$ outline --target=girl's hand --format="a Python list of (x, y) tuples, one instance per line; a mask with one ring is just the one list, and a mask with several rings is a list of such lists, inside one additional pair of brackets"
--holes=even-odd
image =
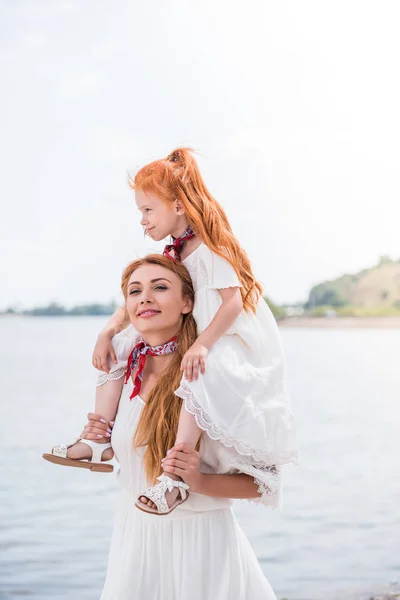
[(101, 333), (98, 337), (93, 353), (92, 358), (92, 363), (95, 368), (104, 372), (109, 373), (108, 357), (110, 356), (111, 360), (115, 363), (117, 363), (117, 359), (115, 353), (109, 334), (105, 333)]
[(108, 422), (100, 415), (93, 413), (88, 413), (88, 422), (85, 426), (82, 432), (80, 437), (91, 440), (99, 441), (102, 443), (109, 442), (110, 440), (112, 429), (114, 422), (112, 421)]
[(203, 375), (205, 372), (205, 359), (208, 354), (208, 349), (203, 345), (201, 343), (195, 342), (184, 355), (182, 360), (181, 367), (181, 371), (183, 371), (185, 377), (188, 381), (197, 380), (198, 377), (199, 367)]
[(200, 472), (200, 454), (188, 444), (182, 443), (177, 445), (168, 451), (167, 455), (162, 462), (162, 467), (165, 473), (171, 473), (180, 476), (185, 483), (189, 485), (192, 491), (200, 493), (203, 477), (204, 479), (204, 474)]

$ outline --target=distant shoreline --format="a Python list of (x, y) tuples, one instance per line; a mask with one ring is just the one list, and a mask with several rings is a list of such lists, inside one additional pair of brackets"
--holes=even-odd
[(282, 319), (278, 321), (278, 326), (284, 328), (292, 327), (293, 328), (321, 328), (338, 329), (361, 328), (365, 329), (369, 328), (380, 329), (400, 329), (400, 317), (335, 317), (331, 318), (309, 317), (291, 317)]
[[(400, 317), (390, 316), (386, 317), (334, 317), (330, 318), (326, 317), (290, 317), (276, 320), (279, 328), (293, 328), (338, 329), (367, 329), (371, 328), (376, 329), (400, 329)], [(112, 313), (94, 314), (65, 314), (59, 315), (43, 314), (37, 315), (18, 313), (7, 313), (1, 312), (0, 317), (9, 317), (13, 318), (18, 317), (39, 318), (59, 318), (66, 319), (70, 318), (95, 317), (103, 317), (111, 316)]]

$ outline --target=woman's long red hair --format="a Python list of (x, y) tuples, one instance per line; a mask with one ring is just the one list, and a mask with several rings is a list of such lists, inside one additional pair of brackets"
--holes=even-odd
[(205, 244), (215, 253), (228, 260), (234, 269), (242, 285), (241, 291), (244, 309), (255, 311), (257, 301), (262, 292), (262, 286), (255, 278), (252, 272), (250, 261), (246, 253), (241, 247), (233, 233), (227, 217), (223, 209), (206, 187), (191, 149), (185, 148), (177, 148), (167, 158), (154, 161), (140, 169), (134, 178), (129, 181), (130, 186), (135, 190), (141, 190), (146, 193), (150, 191), (166, 202), (173, 202), (176, 198), (183, 207), (191, 227), (202, 239)]
[[(146, 475), (148, 481), (154, 483), (157, 476), (162, 474), (161, 461), (166, 455), (167, 451), (175, 444), (182, 401), (175, 393), (179, 386), (182, 376), (180, 368), (183, 356), (196, 340), (197, 334), (197, 327), (191, 310), (189, 313), (182, 315), (178, 337), (177, 350), (171, 355), (171, 360), (151, 391), (142, 410), (133, 440), (134, 448), (146, 446), (144, 457), (144, 467)], [(147, 256), (136, 260), (127, 265), (122, 275), (121, 288), (126, 302), (128, 294), (128, 283), (133, 272), (138, 268), (147, 264), (160, 266), (176, 274), (180, 278), (182, 289), (182, 295), (188, 298), (194, 305), (194, 290), (190, 276), (185, 266), (159, 254)]]

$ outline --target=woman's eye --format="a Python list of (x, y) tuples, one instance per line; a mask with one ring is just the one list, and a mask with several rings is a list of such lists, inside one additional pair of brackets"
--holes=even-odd
[(141, 291), (138, 289), (132, 289), (131, 291), (130, 289), (129, 295), (132, 295), (137, 293)]
[(149, 212), (152, 210), (150, 208), (146, 208), (145, 211), (145, 212)]
[(154, 288), (157, 290), (166, 290), (168, 289), (167, 286), (163, 285), (159, 285)]

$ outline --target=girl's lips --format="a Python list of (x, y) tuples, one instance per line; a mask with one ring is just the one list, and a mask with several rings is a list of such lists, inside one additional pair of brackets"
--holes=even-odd
[(162, 311), (148, 310), (140, 313), (137, 315), (141, 318), (149, 318), (156, 315), (160, 313)]

